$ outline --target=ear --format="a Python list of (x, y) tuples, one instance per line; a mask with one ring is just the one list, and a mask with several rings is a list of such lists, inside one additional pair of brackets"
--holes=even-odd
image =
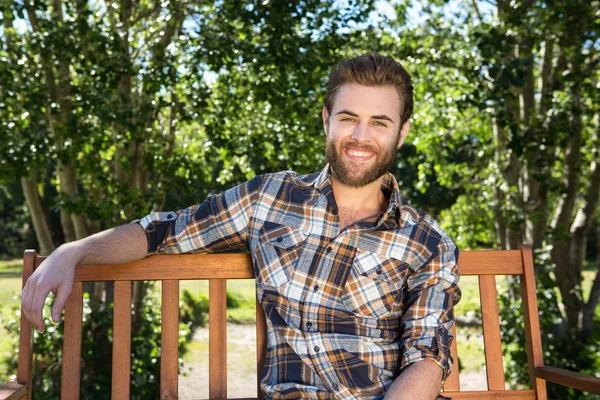
[(409, 131), (410, 127), (410, 120), (407, 120), (402, 127), (400, 133), (397, 147), (400, 148), (404, 142)]
[(324, 131), (327, 137), (328, 133), (329, 117), (329, 115), (326, 107), (323, 107), (322, 112), (323, 123), (324, 127)]

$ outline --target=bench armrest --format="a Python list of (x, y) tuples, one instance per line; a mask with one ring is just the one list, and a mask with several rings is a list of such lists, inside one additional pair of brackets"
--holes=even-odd
[(543, 366), (541, 367), (536, 367), (535, 370), (536, 377), (548, 381), (587, 392), (596, 394), (600, 394), (600, 378), (564, 369), (548, 366)]
[(20, 384), (17, 382), (13, 381), (4, 384), (0, 386), (0, 400), (18, 400), (27, 395), (27, 385)]

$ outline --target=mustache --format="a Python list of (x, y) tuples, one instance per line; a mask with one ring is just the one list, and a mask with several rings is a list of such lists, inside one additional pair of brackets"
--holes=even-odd
[(346, 147), (350, 148), (354, 150), (358, 150), (358, 151), (362, 150), (378, 154), (378, 153), (377, 149), (376, 149), (371, 146), (366, 145), (362, 145), (350, 142), (351, 143), (345, 143), (341, 145), (342, 148), (346, 148)]

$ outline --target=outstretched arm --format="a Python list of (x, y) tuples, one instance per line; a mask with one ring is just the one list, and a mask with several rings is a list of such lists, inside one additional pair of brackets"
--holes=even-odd
[(77, 264), (122, 264), (142, 259), (146, 256), (147, 250), (146, 234), (139, 224), (129, 224), (112, 228), (80, 240), (62, 245), (43, 261), (28, 280), (21, 295), (21, 302), (24, 315), (41, 333), (44, 329), (42, 313), (45, 300), (51, 291), (56, 295), (52, 310), (52, 320), (57, 323), (71, 292), (74, 278), (75, 268)]

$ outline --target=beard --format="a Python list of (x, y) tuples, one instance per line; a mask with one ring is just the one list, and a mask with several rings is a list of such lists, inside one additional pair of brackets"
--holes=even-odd
[[(326, 142), (326, 155), (327, 161), (330, 165), (332, 174), (344, 185), (355, 188), (359, 188), (367, 185), (373, 182), (388, 172), (391, 168), (395, 160), (397, 147), (393, 145), (380, 151), (370, 146), (359, 145), (350, 139), (338, 144), (335, 141), (330, 139), (331, 135), (328, 135)], [(350, 160), (345, 156), (343, 148), (347, 145), (351, 145), (351, 147), (359, 150), (363, 150), (375, 153), (375, 155), (370, 161), (373, 165), (369, 167), (364, 166), (358, 167)], [(396, 141), (391, 143), (397, 143), (397, 139)]]

